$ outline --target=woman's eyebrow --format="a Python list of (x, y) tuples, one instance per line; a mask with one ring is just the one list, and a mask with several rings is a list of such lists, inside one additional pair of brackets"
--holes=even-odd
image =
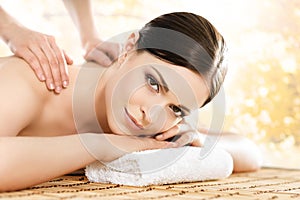
[(159, 77), (162, 83), (162, 87), (163, 86), (165, 91), (168, 92), (169, 90), (169, 88), (162, 75), (161, 74), (155, 67), (151, 66), (150, 66), (157, 74)]
[[(161, 81), (166, 92), (170, 91), (169, 90), (169, 88), (162, 75), (154, 66), (150, 66), (157, 74), (161, 80)], [(191, 111), (191, 110), (185, 106), (183, 105), (179, 105), (179, 107), (183, 109), (184, 110), (186, 110), (189, 114)]]

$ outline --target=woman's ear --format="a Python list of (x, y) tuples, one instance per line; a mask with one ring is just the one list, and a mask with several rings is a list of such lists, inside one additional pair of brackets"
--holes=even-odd
[(137, 31), (132, 33), (131, 33), (128, 38), (124, 46), (123, 51), (120, 55), (118, 59), (118, 61), (120, 65), (124, 62), (126, 58), (128, 53), (135, 49), (136, 42), (138, 41), (139, 37), (139, 32)]
[(124, 46), (124, 51), (128, 51), (127, 52), (134, 50), (132, 49), (135, 49), (136, 44), (139, 38), (139, 33), (140, 32), (136, 31), (132, 33), (131, 33), (126, 42)]

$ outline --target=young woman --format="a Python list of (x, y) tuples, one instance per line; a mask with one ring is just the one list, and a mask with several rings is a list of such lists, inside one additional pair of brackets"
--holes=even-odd
[[(0, 191), (17, 190), (43, 182), (81, 168), (97, 160), (104, 161), (110, 161), (130, 152), (149, 149), (179, 147), (187, 144), (200, 145), (201, 141), (195, 139), (191, 133), (179, 133), (179, 125), (190, 112), (203, 106), (211, 100), (217, 93), (224, 79), (227, 69), (224, 60), (226, 46), (223, 38), (207, 20), (195, 14), (182, 12), (163, 15), (149, 22), (139, 31), (130, 35), (124, 47), (125, 51), (109, 68), (99, 67), (93, 67), (90, 62), (85, 66), (69, 66), (70, 86), (58, 95), (48, 91), (41, 85), (28, 65), (22, 60), (14, 57), (0, 58), (0, 89), (1, 93), (0, 106), (0, 178)], [(232, 154), (236, 171), (253, 170), (259, 168), (259, 161), (256, 153), (257, 149), (250, 141), (234, 135), (227, 135), (220, 140), (219, 145), (225, 148)], [(164, 141), (178, 134), (183, 134), (178, 140), (171, 142)]]

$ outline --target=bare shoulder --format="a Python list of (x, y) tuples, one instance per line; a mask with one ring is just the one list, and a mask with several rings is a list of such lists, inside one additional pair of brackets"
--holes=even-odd
[[(25, 79), (23, 78), (30, 78), (35, 77), (35, 76), (32, 69), (30, 67), (27, 62), (20, 58), (13, 56), (9, 57), (4, 57), (0, 58), (0, 76), (2, 76), (7, 75), (11, 73), (15, 73), (13, 77)], [(35, 81), (39, 82), (38, 80)]]
[(33, 118), (37, 116), (40, 109), (42, 105), (47, 91), (45, 90), (44, 86), (35, 76), (33, 72), (26, 62), (21, 59), (14, 57), (8, 57), (6, 58), (0, 58), (0, 91), (1, 95), (0, 102), (0, 136), (10, 136), (17, 135), (19, 131), (26, 127), (30, 123)]
[[(31, 68), (28, 64), (27, 62), (22, 59), (13, 56), (11, 57), (0, 58), (0, 85), (4, 84), (6, 86), (11, 88), (22, 87), (27, 87), (30, 91), (39, 93), (39, 97), (41, 92), (47, 94), (48, 92), (44, 83), (40, 82)], [(10, 85), (7, 84), (9, 83)]]

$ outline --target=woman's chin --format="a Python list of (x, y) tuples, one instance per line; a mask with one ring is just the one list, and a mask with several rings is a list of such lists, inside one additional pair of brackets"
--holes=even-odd
[(110, 124), (109, 125), (111, 132), (112, 133), (118, 135), (125, 135), (123, 136), (128, 135), (132, 135), (132, 133), (124, 128), (121, 127), (114, 123)]

